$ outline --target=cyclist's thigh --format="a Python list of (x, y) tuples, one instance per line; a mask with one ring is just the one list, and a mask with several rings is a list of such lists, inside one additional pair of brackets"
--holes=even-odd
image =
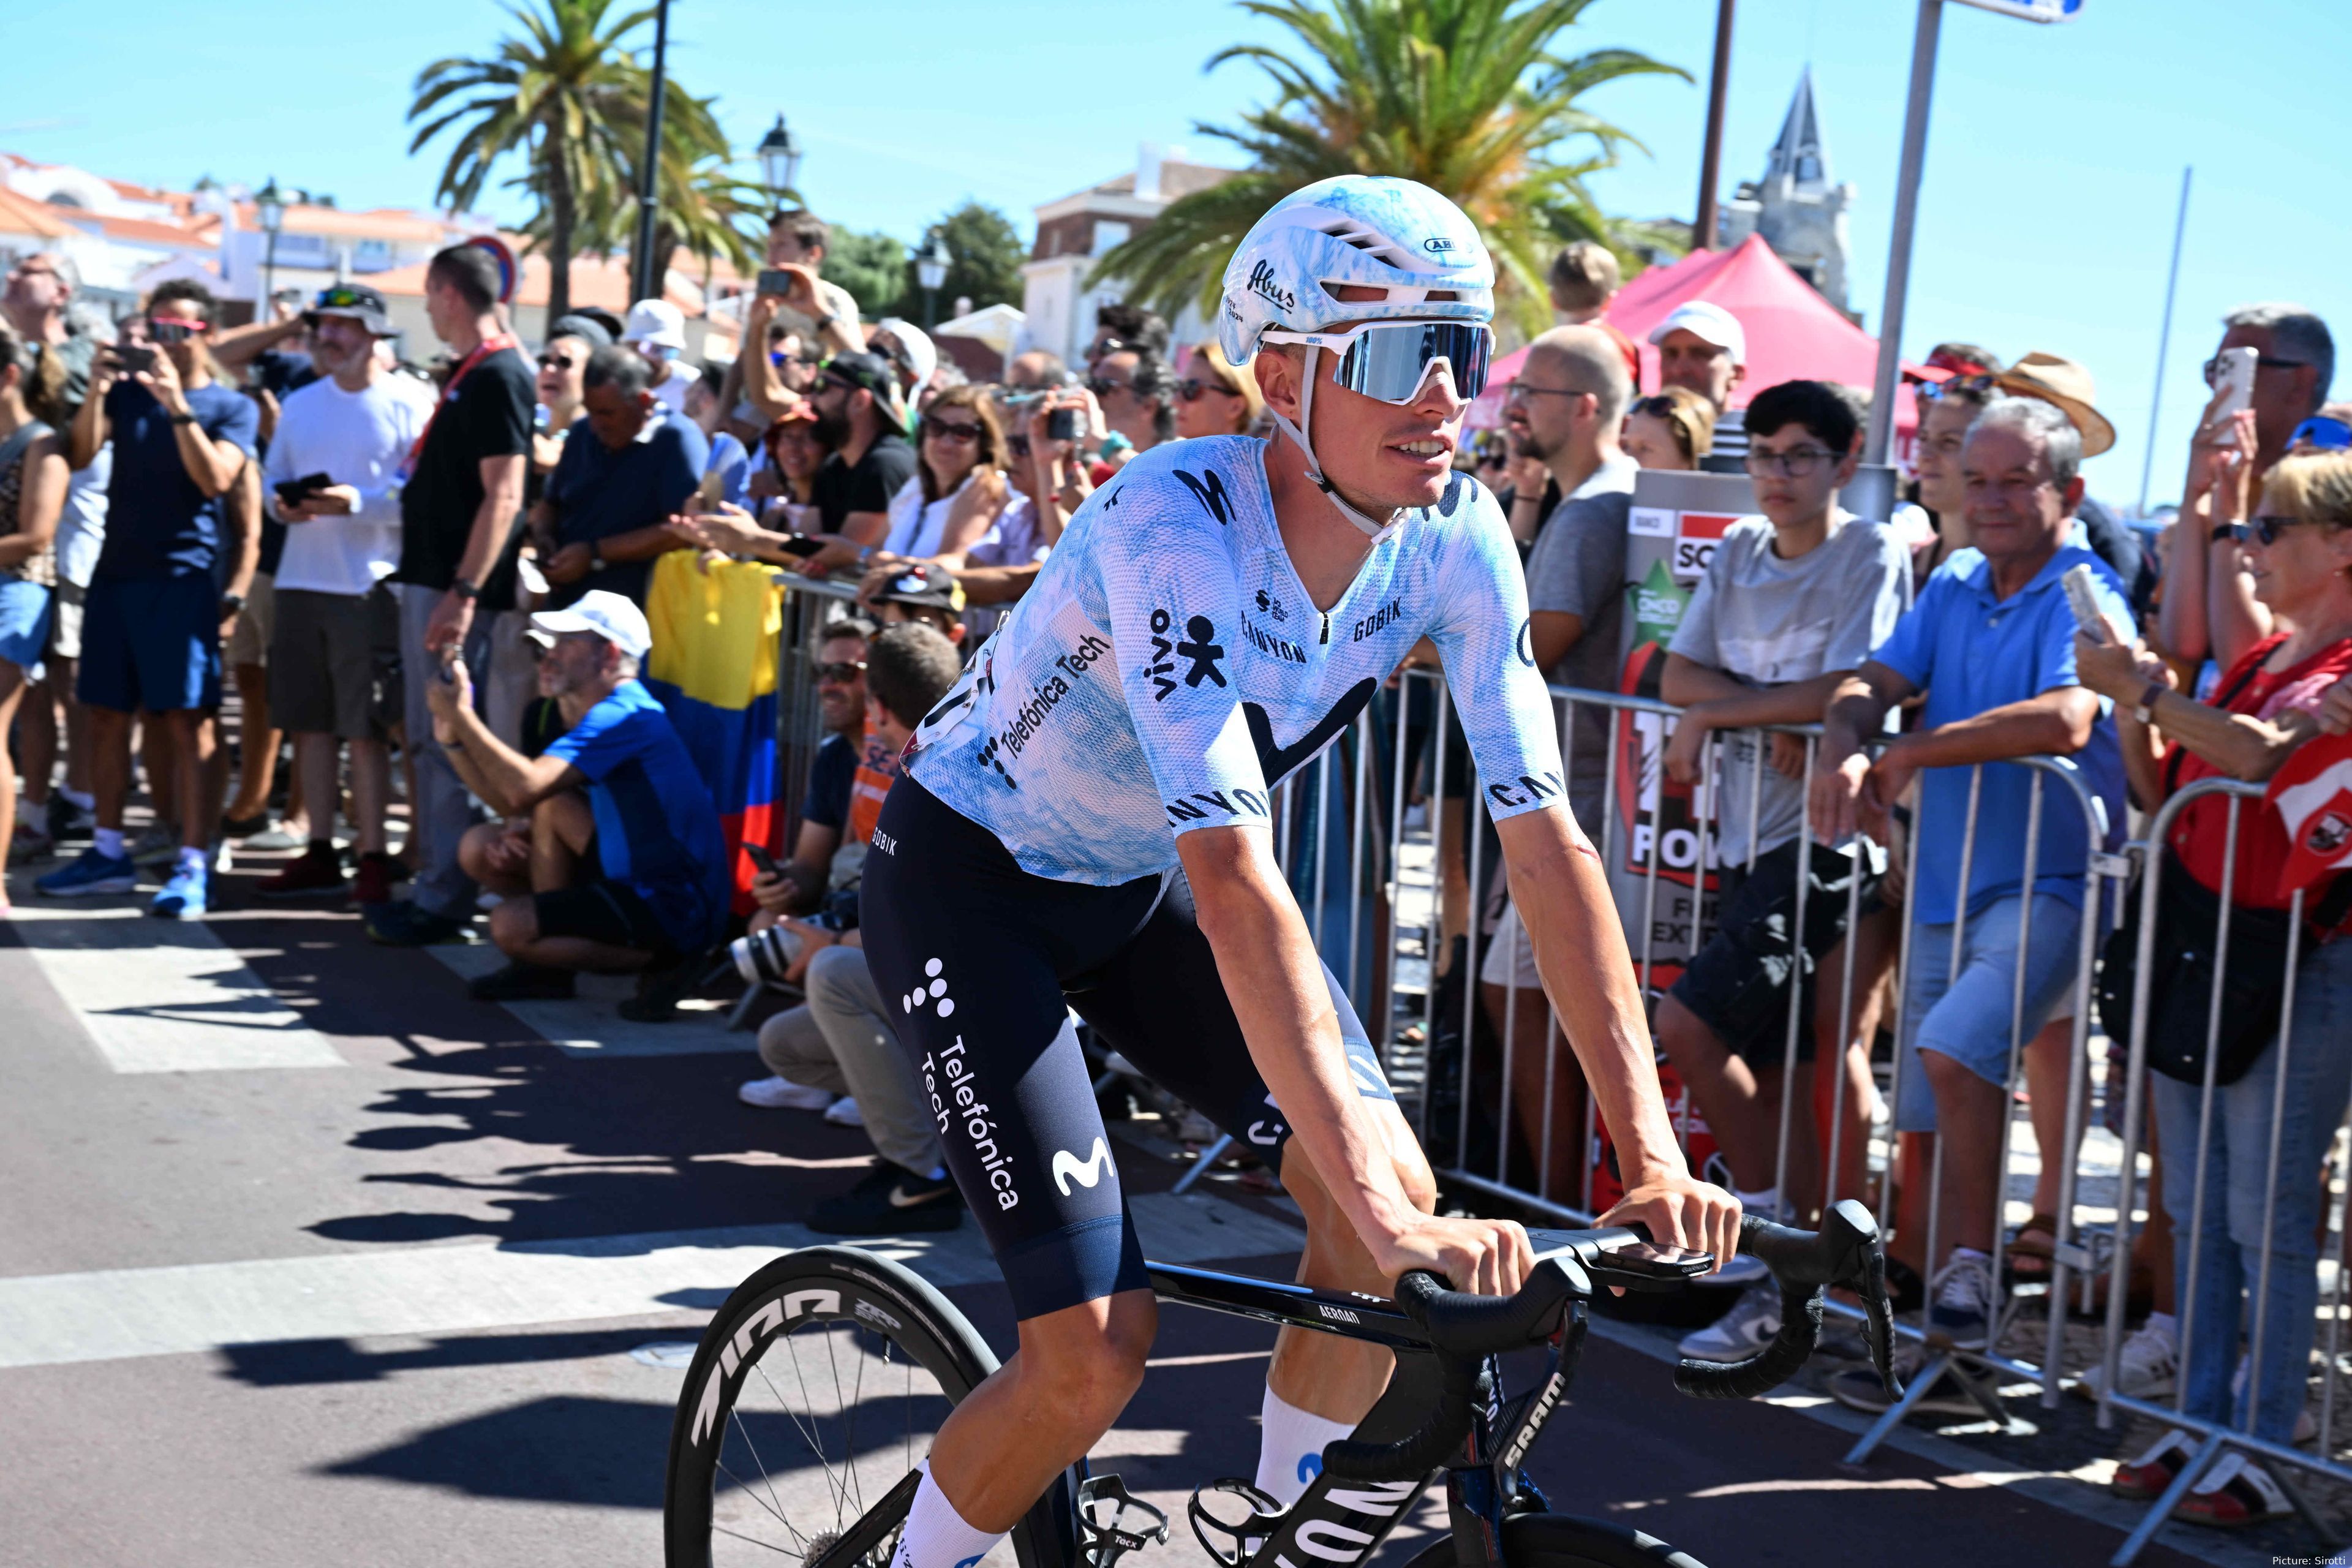
[(901, 1047), (910, 1056), (947, 1163), (1003, 1270), (1019, 1318), (1031, 1318), (1126, 1289), (1149, 1289), (1140, 1250), (1057, 977), (1057, 930), (1109, 930), (1123, 908), (1131, 927), (1149, 894), (1051, 882), (1022, 873), (994, 837), (902, 778), (887, 797), (863, 877), (861, 930), (869, 963)]
[[(1188, 883), (1178, 874), (1137, 934), (1101, 967), (1071, 982), (1069, 1000), (1078, 1012), (1145, 1075), (1200, 1110), (1278, 1170), (1290, 1131), (1254, 1063), (1207, 940), (1199, 929)], [(1360, 1094), (1393, 1121), (1408, 1149), (1412, 1146), (1363, 1026), (1327, 964), (1321, 973), (1339, 1018), (1350, 1076)]]

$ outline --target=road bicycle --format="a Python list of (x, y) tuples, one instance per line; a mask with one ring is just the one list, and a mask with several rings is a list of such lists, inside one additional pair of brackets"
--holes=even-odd
[[(1289, 1510), (1244, 1480), (1213, 1481), (1193, 1493), (1188, 1511), (1196, 1538), (1222, 1568), (1348, 1568), (1367, 1559), (1442, 1472), (1452, 1530), (1413, 1559), (1412, 1568), (1703, 1568), (1693, 1559), (1639, 1530), (1553, 1512), (1521, 1464), (1573, 1381), (1596, 1289), (1672, 1290), (1713, 1267), (1709, 1255), (1654, 1245), (1639, 1229), (1529, 1230), (1539, 1261), (1520, 1290), (1507, 1299), (1453, 1292), (1428, 1272), (1406, 1273), (1393, 1300), (1154, 1263), (1149, 1276), (1160, 1300), (1370, 1341), (1396, 1352), (1391, 1384), (1349, 1439), (1327, 1447), (1322, 1472)], [(717, 1312), (692, 1360), (674, 1424), (666, 1479), (665, 1525), (667, 1568), (720, 1568), (798, 1562), (802, 1568), (887, 1568), (931, 1437), (949, 1410), (998, 1365), (984, 1341), (939, 1291), (904, 1267), (850, 1247), (819, 1247), (784, 1255), (745, 1279)], [(1864, 1345), (1893, 1398), (1892, 1321), (1877, 1227), (1868, 1210), (1850, 1199), (1833, 1205), (1818, 1234), (1744, 1217), (1739, 1248), (1765, 1263), (1782, 1288), (1783, 1326), (1774, 1342), (1739, 1363), (1681, 1363), (1675, 1382), (1695, 1397), (1748, 1398), (1785, 1382), (1807, 1361), (1819, 1335), (1824, 1287), (1853, 1289), (1865, 1304)], [(1082, 1462), (1062, 1475), (1010, 1535), (1019, 1568), (1112, 1568), (1122, 1554), (1168, 1538), (1166, 1515)], [(1501, 1355), (1544, 1346), (1543, 1376), (1515, 1396), (1503, 1389)]]

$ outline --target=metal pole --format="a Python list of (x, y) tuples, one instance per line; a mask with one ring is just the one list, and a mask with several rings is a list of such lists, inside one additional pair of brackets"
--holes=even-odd
[(2165, 364), (2168, 353), (2194, 166), (2184, 166), (2160, 331), (2152, 395), (2148, 445), (2145, 455), (2137, 510), (2140, 515), (2146, 516), (2160, 416)]
[(1735, 6), (1735, 0), (1719, 0), (1696, 212), (1692, 237), (1693, 249), (1711, 249), (1716, 245), (1719, 225), (1718, 205), (1721, 147), (1726, 112)]
[(1884, 300), (1879, 325), (1878, 353), (1864, 461), (1874, 465), (1887, 462), (1894, 429), (1894, 402), (1898, 384), (1900, 349), (1917, 205), (1939, 35), (1943, 0), (1920, 0)]
[(256, 310), (255, 320), (257, 323), (269, 324), (272, 302), (274, 277), (274, 257), (277, 230), (273, 228), (267, 232), (265, 241), (265, 254), (262, 269), (262, 284), (261, 296)]
[(666, 257), (658, 267), (652, 254), (656, 231), (658, 165), (663, 121), (663, 102), (666, 92), (666, 53), (669, 0), (657, 0), (656, 28), (644, 163), (640, 179), (635, 299), (643, 300), (658, 297), (662, 290), (656, 285), (666, 271)]

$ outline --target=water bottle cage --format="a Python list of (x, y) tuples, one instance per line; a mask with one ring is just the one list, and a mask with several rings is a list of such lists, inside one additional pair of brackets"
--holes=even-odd
[[(1194, 1490), (1187, 1509), (1192, 1530), (1205, 1552), (1223, 1568), (1241, 1568), (1278, 1526), (1286, 1510), (1273, 1497), (1249, 1482), (1234, 1478), (1209, 1482)], [(1248, 1518), (1230, 1523), (1208, 1510), (1202, 1501), (1205, 1495), (1230, 1495), (1242, 1500), (1250, 1510)]]
[[(1170, 1532), (1167, 1514), (1149, 1502), (1130, 1497), (1118, 1475), (1105, 1474), (1089, 1477), (1080, 1483), (1077, 1500), (1080, 1560), (1085, 1568), (1112, 1568), (1123, 1555), (1150, 1544), (1165, 1544)], [(1127, 1527), (1129, 1513), (1142, 1514), (1149, 1522), (1141, 1531)]]

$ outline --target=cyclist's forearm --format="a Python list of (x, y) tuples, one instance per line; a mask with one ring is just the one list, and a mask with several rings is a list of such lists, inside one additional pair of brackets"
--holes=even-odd
[(1306, 924), (1278, 872), (1265, 835), (1240, 828), (1209, 828), (1184, 835), (1178, 844), (1193, 890), (1199, 923), (1215, 955), (1221, 982), (1232, 1001), (1253, 1059), (1293, 1135), (1361, 1237), (1394, 1236), (1418, 1216), (1396, 1174), (1394, 1164), (1347, 1070), (1335, 1010)]
[(1687, 1168), (1667, 1118), (1636, 978), (1605, 874), (1563, 808), (1507, 817), (1496, 825), (1507, 868), (1511, 892), (1530, 938), (1538, 972), (1614, 1142), (1630, 1187), (1657, 1174), (1682, 1174)]

